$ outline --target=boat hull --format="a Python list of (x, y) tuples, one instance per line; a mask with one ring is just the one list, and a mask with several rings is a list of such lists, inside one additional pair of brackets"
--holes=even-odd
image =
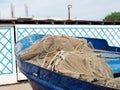
[(88, 82), (85, 81), (80, 79), (76, 79), (71, 77), (62, 75), (58, 73), (51, 71), (35, 65), (20, 59), (19, 56), (19, 55), (23, 50), (32, 45), (31, 42), (31, 41), (34, 42), (37, 40), (43, 39), (44, 35), (34, 34), (36, 35), (33, 35), (26, 37), (23, 39), (17, 42), (15, 46), (15, 53), (17, 61), (17, 64), (22, 73), (27, 77), (33, 89), (34, 90), (118, 90), (116, 89), (111, 88), (98, 85)]

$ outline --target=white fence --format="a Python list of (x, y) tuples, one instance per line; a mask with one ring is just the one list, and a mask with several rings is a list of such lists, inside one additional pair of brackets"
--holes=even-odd
[(17, 82), (16, 71), (16, 63), (14, 53), (14, 31), (13, 27), (9, 27), (10, 26), (6, 27), (0, 27), (0, 84), (8, 84), (15, 83)]

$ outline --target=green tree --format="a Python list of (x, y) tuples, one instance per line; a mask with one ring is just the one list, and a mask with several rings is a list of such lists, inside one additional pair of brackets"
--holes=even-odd
[(104, 21), (120, 21), (120, 12), (115, 12), (111, 13), (111, 14), (106, 16), (103, 20)]

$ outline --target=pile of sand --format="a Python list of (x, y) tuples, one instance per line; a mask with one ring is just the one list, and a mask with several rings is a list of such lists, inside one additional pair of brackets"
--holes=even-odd
[[(62, 74), (73, 77), (79, 79), (81, 79), (98, 84), (110, 87), (120, 88), (116, 83), (114, 83), (113, 75), (110, 68), (109, 68), (101, 58), (97, 57), (93, 50), (88, 47), (87, 42), (85, 39), (80, 39), (72, 37), (68, 37), (63, 35), (61, 36), (55, 36), (47, 35), (41, 40), (34, 43), (30, 47), (26, 49), (20, 54), (20, 58), (24, 60), (26, 60), (32, 63), (45, 68)], [(112, 81), (112, 85), (111, 83)], [(120, 84), (120, 81), (119, 82)]]

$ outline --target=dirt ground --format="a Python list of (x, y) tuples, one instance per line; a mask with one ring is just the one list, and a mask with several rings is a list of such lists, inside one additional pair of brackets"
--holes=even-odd
[(32, 89), (29, 83), (27, 82), (20, 82), (20, 83), (9, 85), (0, 86), (0, 90), (32, 90)]

